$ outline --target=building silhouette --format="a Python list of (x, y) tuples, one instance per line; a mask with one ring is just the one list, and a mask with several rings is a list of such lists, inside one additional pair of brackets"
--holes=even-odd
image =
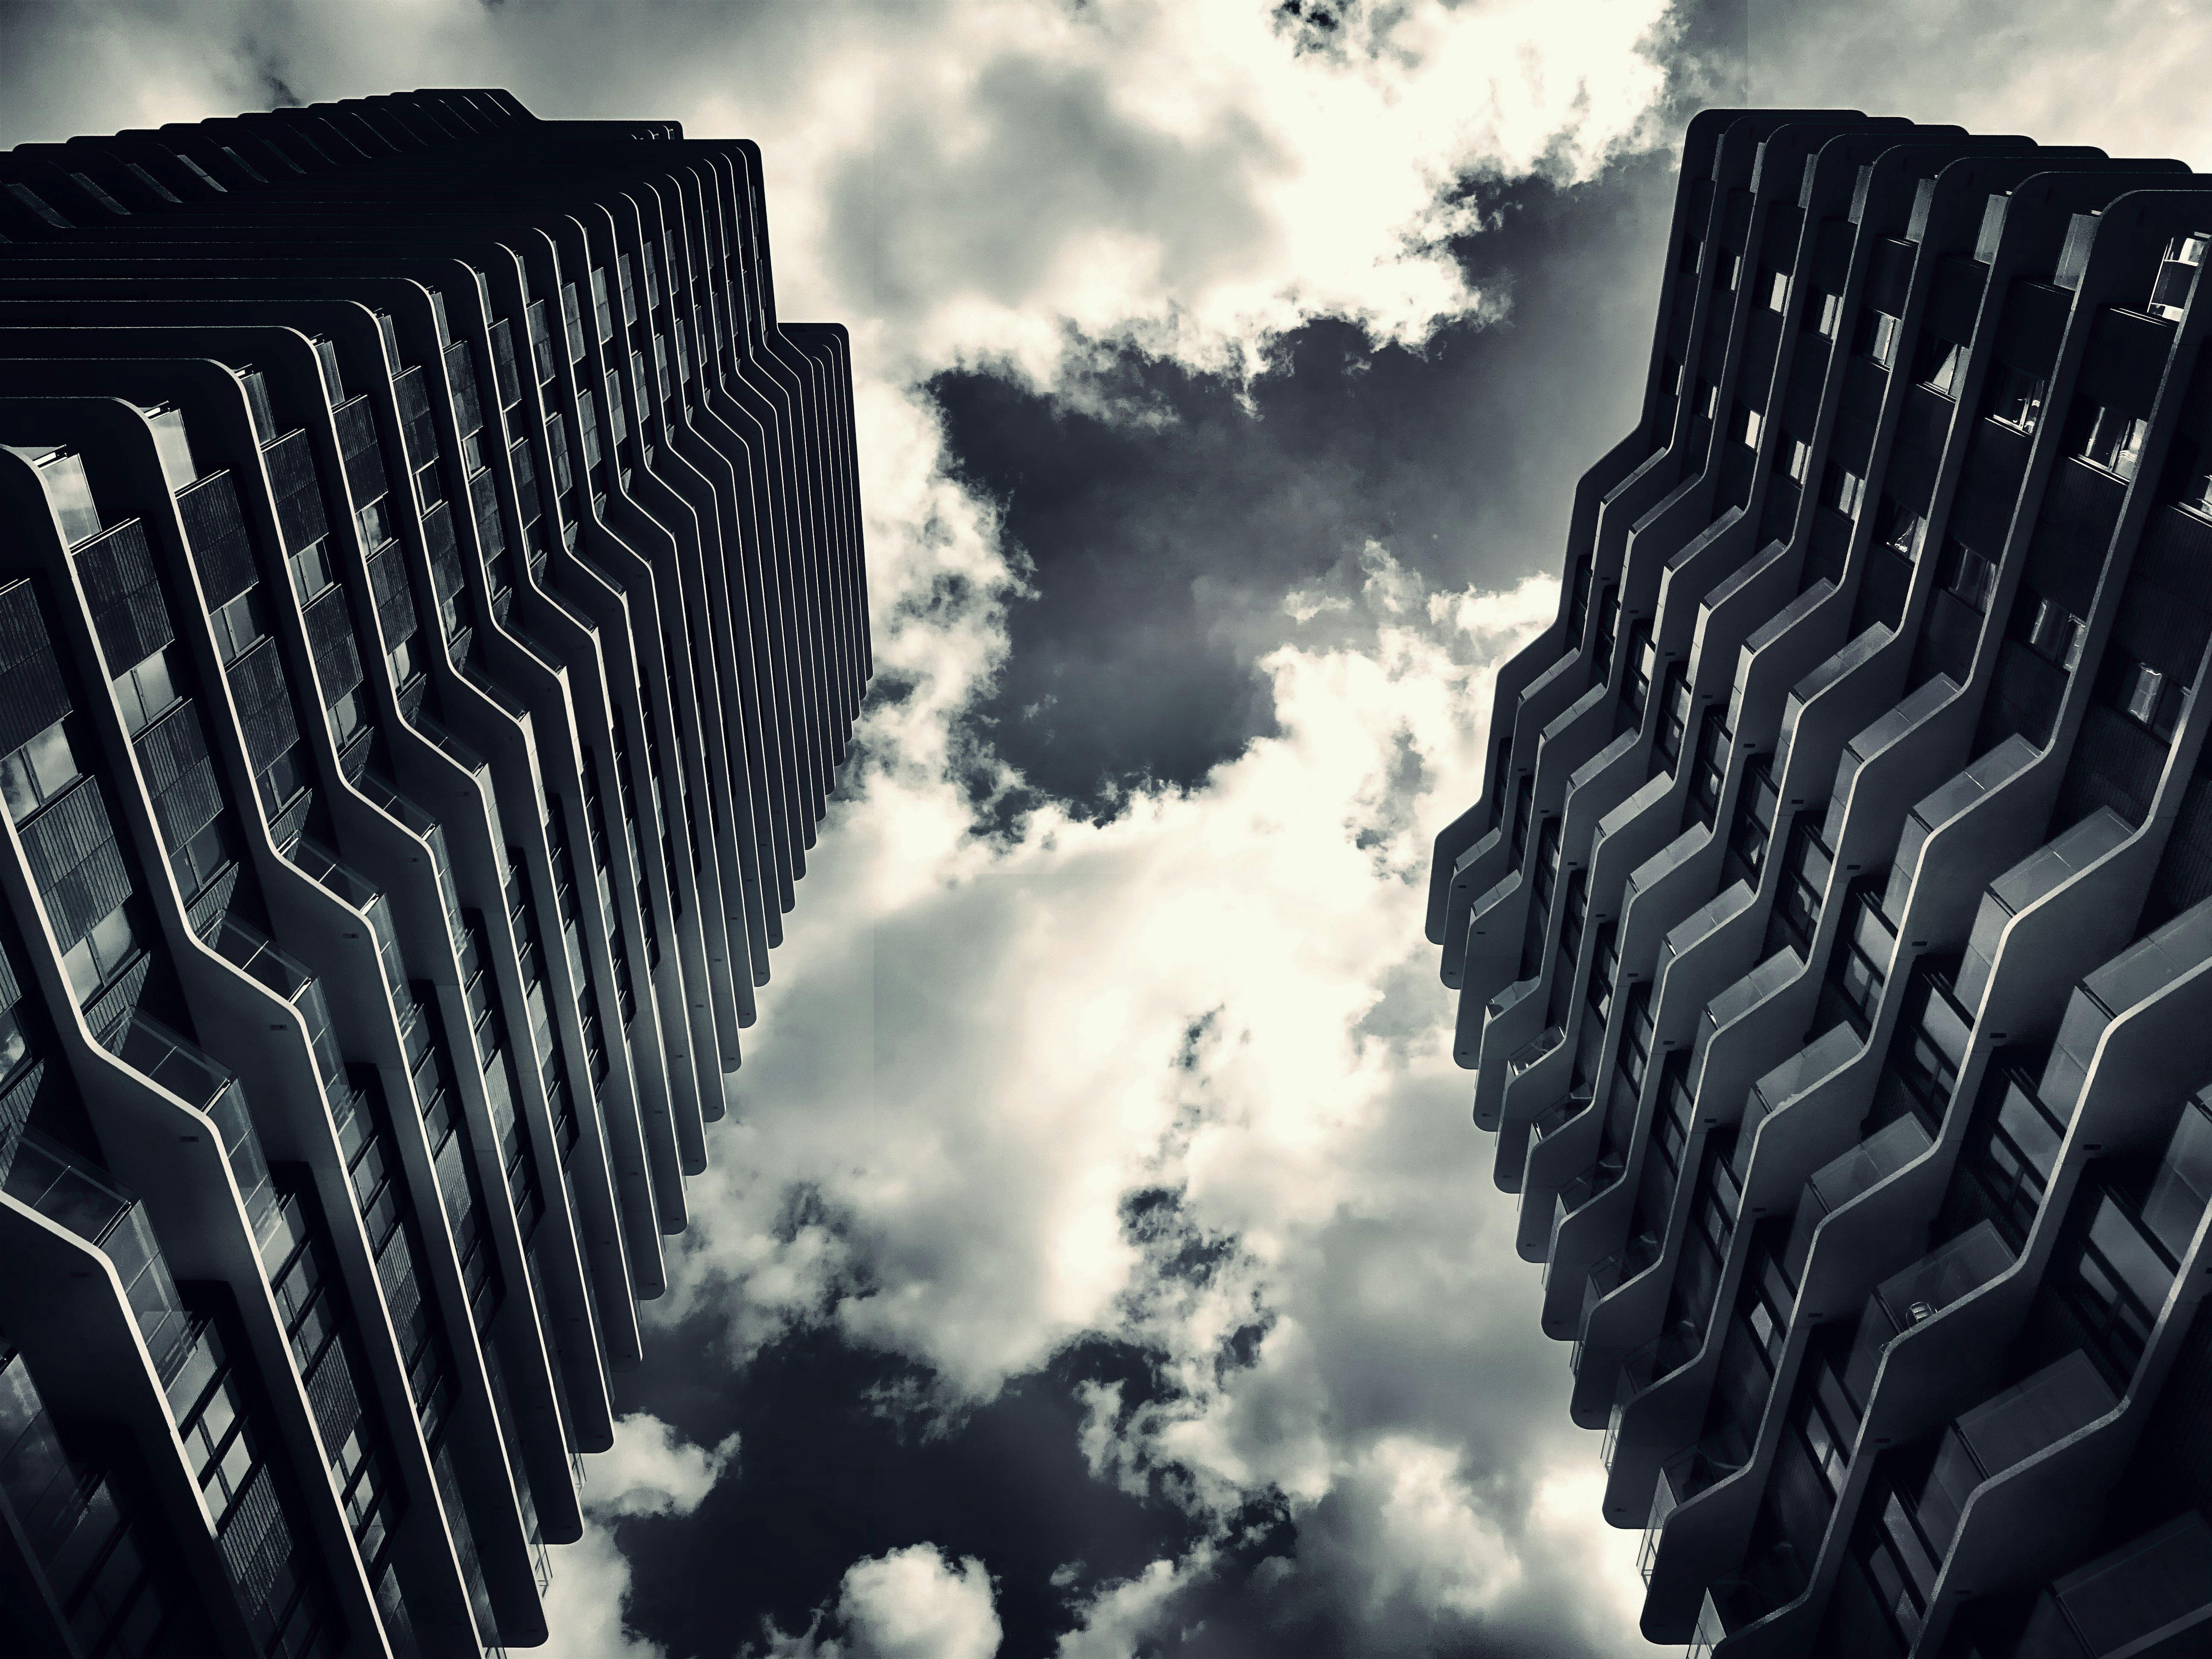
[(541, 122), (504, 92), (438, 90), (16, 149), (0, 163), (0, 1649), (11, 1656), (465, 1656), (545, 1640), (546, 1545), (580, 1536), (579, 1454), (611, 1445), (610, 1374), (641, 1358), (638, 1301), (659, 1293), (696, 1175), (871, 672), (849, 367), (842, 329), (776, 321), (757, 150), (659, 123)]
[(1644, 1633), (1713, 1655), (2087, 1659), (2212, 1652), (2212, 763), (2204, 683), (2212, 602), (2212, 301), (2197, 279), (2212, 233), (2212, 182), (2181, 167), (1834, 111), (1706, 111), (1688, 129), (1641, 413), (1577, 489), (1559, 617), (1499, 673), (1483, 798), (1437, 837), (1428, 917), (1500, 1188), (1519, 1194), (1518, 1249), (1544, 1267), (1543, 1327), (1572, 1347), (1574, 1419), (1604, 1431), (1607, 1519), (1644, 1530)]

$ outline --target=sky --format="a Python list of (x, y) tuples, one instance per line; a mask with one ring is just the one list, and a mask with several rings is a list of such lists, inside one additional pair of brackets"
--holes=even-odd
[(1850, 107), (2212, 165), (2212, 11), (2184, 3), (1669, 5), (1663, 0), (1006, 0), (562, 6), (434, 0), (0, 0), (0, 145), (419, 85), (504, 85), (544, 117), (663, 117), (763, 145), (781, 315), (851, 327), (877, 679), (693, 1204), (611, 1452), (587, 1457), (586, 1539), (554, 1553), (556, 1659), (1233, 1659), (1253, 1654), (1584, 1658), (1640, 1652), (1634, 1534), (1602, 1523), (1595, 1437), (1568, 1422), (1566, 1352), (1538, 1333), (1539, 1267), (1525, 1263), (1444, 1037), (1452, 1010), (1420, 927), (1430, 839), (1478, 790), (1493, 668), (1553, 612), (1573, 480), (1632, 423), (1647, 359), (1680, 128), (1706, 101)]

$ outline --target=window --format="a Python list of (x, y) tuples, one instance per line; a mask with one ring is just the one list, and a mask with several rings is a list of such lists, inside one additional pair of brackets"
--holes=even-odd
[(28, 1052), (28, 1044), (19, 1021), (10, 1009), (0, 1012), (0, 1079), (10, 1079), (21, 1065)]
[(579, 429), (587, 471), (599, 467), (601, 460), (599, 426), (592, 394), (586, 389), (578, 393)]
[(2038, 427), (2047, 388), (2045, 380), (2005, 365), (1996, 376), (1989, 412), (1991, 418), (2026, 433), (2033, 433)]
[(555, 363), (545, 307), (544, 301), (532, 301), (526, 310), (526, 319), (536, 378), (542, 384), (553, 377)]
[(2126, 415), (2114, 407), (2098, 407), (2080, 453), (2082, 459), (2123, 479), (2133, 479), (2138, 469), (2148, 428), (2148, 421)]
[(230, 836), (225, 820), (218, 819), (206, 826), (173, 854), (173, 862), (179, 883), (188, 902), (200, 895), (234, 860)]
[[(2145, 1229), (2165, 1245), (2177, 1261), (2182, 1259), (2212, 1196), (2212, 1107), (2202, 1094), (2184, 1104), (2178, 1126), (2141, 1208)], [(0, 1049), (0, 1065), (13, 1065)]]
[(342, 750), (367, 727), (366, 710), (361, 689), (357, 686), (331, 702), (326, 712), (335, 745)]
[(553, 461), (554, 481), (557, 495), (566, 496), (573, 486), (572, 460), (563, 418), (557, 412), (548, 414), (546, 423), (549, 449)]
[(2201, 516), (2212, 517), (2212, 465), (2204, 465), (2209, 457), (2200, 456), (2199, 462), (2177, 504)]
[(1777, 453), (1778, 469), (1802, 485), (1808, 472), (1812, 446), (1800, 440), (1790, 439)]
[(1894, 953), (1895, 934), (1881, 912), (1875, 893), (1860, 891), (1847, 915), (1831, 971), (1831, 987), (1838, 994), (1837, 1006), (1863, 1037), (1869, 1032)]
[(1842, 296), (1833, 294), (1823, 294), (1820, 297), (1820, 306), (1811, 324), (1813, 331), (1824, 337), (1832, 340), (1839, 329), (1843, 307)]
[(1986, 614), (1992, 596), (1997, 574), (1995, 564), (1954, 538), (1946, 542), (1943, 565), (1938, 574), (1942, 587), (1978, 614)]
[(1882, 499), (1877, 532), (1882, 544), (1908, 560), (1917, 559), (1924, 533), (1926, 520), (1922, 515), (1905, 507), (1891, 497), (1885, 495)]
[(1701, 242), (1694, 239), (1686, 239), (1680, 248), (1678, 258), (1678, 270), (1684, 274), (1694, 273), (1699, 266), (1702, 249)]
[(2165, 676), (2148, 665), (2137, 662), (2126, 672), (2122, 686), (2122, 706), (2130, 717), (2148, 725), (2155, 716), (2164, 686)]
[(135, 933), (124, 907), (119, 905), (96, 923), (86, 935), (64, 953), (64, 964), (81, 1003), (88, 1001), (118, 976), (137, 956)]
[(1732, 294), (1740, 283), (1743, 264), (1742, 257), (1731, 255), (1723, 258), (1717, 266), (1715, 285), (1717, 291)]
[(227, 667), (256, 647), (268, 632), (268, 608), (261, 599), (261, 587), (255, 584), (237, 598), (223, 602), (208, 614), (208, 624), (215, 632), (215, 648)]
[(246, 401), (258, 443), (266, 444), (274, 441), (277, 434), (265, 377), (258, 369), (249, 365), (237, 371), (237, 376)]
[(1696, 383), (1693, 406), (1699, 416), (1709, 422), (1717, 417), (1717, 386), (1701, 378)]
[(143, 410), (153, 434), (157, 454), (171, 490), (181, 489), (197, 479), (199, 475), (180, 411), (167, 404)]
[(426, 514), (432, 508), (446, 500), (446, 493), (437, 463), (434, 460), (421, 468), (415, 477), (422, 510)]
[(15, 750), (0, 758), (0, 798), (3, 796), (12, 820), (19, 825), (82, 775), (63, 721), (57, 721)]
[(574, 283), (564, 283), (562, 290), (564, 334), (568, 359), (572, 362), (580, 360), (584, 354), (584, 339), (580, 319), (580, 308), (577, 288)]
[(2172, 240), (2166, 247), (2146, 308), (2153, 314), (2179, 322), (2184, 313), (2211, 237), (2203, 233), (2194, 233)]
[(605, 379), (608, 418), (612, 433), (612, 441), (617, 447), (624, 443), (629, 436), (628, 422), (620, 383), (615, 374), (611, 370)]
[(304, 605), (332, 586), (333, 579), (324, 538), (319, 538), (288, 556), (288, 563), (297, 599)]
[(1850, 517), (1856, 518), (1863, 504), (1866, 488), (1866, 478), (1832, 463), (1828, 469), (1824, 495), (1825, 504)]
[(1917, 351), (1914, 375), (1916, 381), (1947, 396), (1954, 396), (1959, 380), (1963, 375), (1966, 354), (1964, 347), (1930, 334), (1923, 337)]
[(1758, 444), (1763, 427), (1763, 416), (1760, 412), (1739, 403), (1734, 406), (1729, 434), (1735, 441), (1754, 447)]
[(356, 516), (361, 541), (365, 550), (374, 551), (392, 539), (389, 513), (384, 500), (380, 498), (358, 509)]
[(99, 533), (102, 526), (82, 459), (70, 449), (58, 449), (34, 463), (65, 545), (74, 546)]
[(1901, 320), (1872, 307), (1863, 308), (1854, 343), (1854, 350), (1887, 369), (1893, 365), (1902, 327)]
[(379, 331), (380, 343), (391, 374), (395, 376), (403, 371), (403, 358), (396, 325), (393, 318), (386, 312), (377, 310), (373, 312)]
[(460, 440), (460, 453), (465, 477), (471, 477), (486, 469), (477, 434), (471, 433)]
[(2065, 1129), (2020, 1077), (2007, 1080), (1996, 1116), (1970, 1169), (1994, 1203), (1999, 1231), (2017, 1248), (2027, 1237), (2057, 1158)]
[(344, 399), (343, 385), (335, 344), (326, 337), (316, 337), (313, 341), (330, 404), (333, 408)]
[(603, 342), (612, 339), (614, 330), (607, 278), (604, 268), (593, 267), (590, 274), (599, 338)]
[(1767, 309), (1778, 313), (1784, 310), (1790, 281), (1787, 275), (1779, 271), (1772, 271), (1766, 274), (1765, 301)]
[(413, 653), (410, 637), (401, 641), (392, 647), (388, 656), (393, 684), (397, 687), (404, 687), (410, 683), (422, 672)]
[(2070, 672), (2079, 665), (2086, 635), (2086, 625), (2052, 600), (2039, 599), (2027, 641), (2031, 647), (2048, 659)]
[(256, 779), (265, 810), (272, 817), (280, 812), (303, 792), (307, 781), (295, 744), (283, 751)]
[(111, 683), (127, 731), (135, 736), (179, 701), (167, 657), (167, 647), (158, 649)]
[(1832, 856), (1820, 839), (1809, 814), (1801, 816), (1793, 826), (1774, 915), (1775, 927), (1770, 932), (1769, 951), (1786, 946), (1803, 959), (1808, 954), (1817, 925), (1832, 865)]

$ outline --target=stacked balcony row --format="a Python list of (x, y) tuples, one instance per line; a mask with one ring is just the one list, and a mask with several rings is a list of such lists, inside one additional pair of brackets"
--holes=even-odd
[(757, 151), (683, 138), (672, 124), (541, 123), (501, 92), (416, 93), (15, 150), (0, 165), (0, 787), (9, 820), (0, 886), (0, 1633), (33, 1654), (453, 1656), (545, 1640), (546, 1545), (580, 1535), (580, 1454), (612, 1443), (611, 1374), (641, 1358), (638, 1304), (666, 1286), (663, 1238), (686, 1225), (684, 1176), (699, 1173), (871, 672), (848, 356), (842, 330), (775, 320)]
[(1826, 111), (1714, 112), (1690, 127), (1641, 419), (1578, 488), (1559, 617), (1500, 672), (1484, 799), (1438, 836), (1428, 915), (1502, 1188), (1520, 1194), (1519, 1248), (1545, 1267), (1545, 1328), (1573, 1345), (1575, 1417), (1606, 1431), (1607, 1518), (1645, 1529), (1646, 1634), (1727, 1654), (2101, 1655), (2212, 1622), (2212, 1448), (2191, 1410), (2212, 1383), (2202, 1226), (2212, 1183), (2205, 975), (2212, 970), (2212, 773), (2202, 690), (2212, 629), (2212, 301), (2198, 299), (2212, 194), (2182, 167)]

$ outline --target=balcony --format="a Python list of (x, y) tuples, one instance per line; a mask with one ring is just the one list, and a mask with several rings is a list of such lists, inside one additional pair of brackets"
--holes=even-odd
[(312, 978), (306, 969), (258, 930), (228, 916), (222, 922), (213, 942), (214, 947), (224, 958), (272, 991), (283, 1001), (290, 1004)]
[(404, 991), (407, 978), (387, 901), (382, 892), (316, 842), (304, 836), (295, 842), (286, 855), (290, 861), (325, 889), (367, 916), (376, 941), (383, 976), (396, 995)]
[(219, 954), (272, 991), (301, 1016), (319, 1074), (327, 1086), (343, 1077), (343, 1062), (331, 1028), (326, 1001), (318, 981), (307, 969), (254, 928), (226, 917), (213, 943)]
[(1509, 1075), (1517, 1077), (1554, 1051), (1565, 1038), (1564, 1026), (1553, 1025), (1547, 1028), (1516, 1050), (1508, 1060)]
[(1586, 1086), (1572, 1091), (1532, 1121), (1530, 1132), (1532, 1146), (1540, 1145), (1558, 1132), (1590, 1105), (1593, 1097), (1592, 1090)]
[(436, 819), (372, 772), (364, 772), (350, 780), (355, 789), (374, 805), (419, 836), (428, 838), (437, 828)]
[(1800, 1278), (1810, 1251), (1813, 1235), (1823, 1219), (1923, 1154), (1933, 1143), (1917, 1118), (1908, 1114), (1815, 1171), (1803, 1189), (1784, 1260), (1792, 1278)]
[(231, 1074), (175, 1034), (143, 1015), (134, 1014), (124, 1031), (118, 1054), (124, 1063), (210, 1119), (218, 1132), (250, 1225), (258, 1243), (281, 1234), (281, 1218), (270, 1172), (240, 1089)]
[(2040, 1598), (2010, 1659), (2110, 1659), (2121, 1654), (2190, 1652), (2212, 1632), (2212, 1528), (2193, 1510), (2056, 1580)]
[(1863, 1407), (1868, 1401), (1885, 1349), (1893, 1337), (1929, 1319), (2009, 1268), (2014, 1256), (1993, 1223), (1985, 1219), (1877, 1286), (1866, 1309), (1842, 1378), (1848, 1395)]
[(113, 1266), (141, 1334), (159, 1375), (173, 1372), (189, 1335), (190, 1322), (179, 1301), (176, 1287), (143, 1207), (103, 1171), (65, 1147), (29, 1130), (21, 1142), (3, 1188), (9, 1195), (102, 1251)]

